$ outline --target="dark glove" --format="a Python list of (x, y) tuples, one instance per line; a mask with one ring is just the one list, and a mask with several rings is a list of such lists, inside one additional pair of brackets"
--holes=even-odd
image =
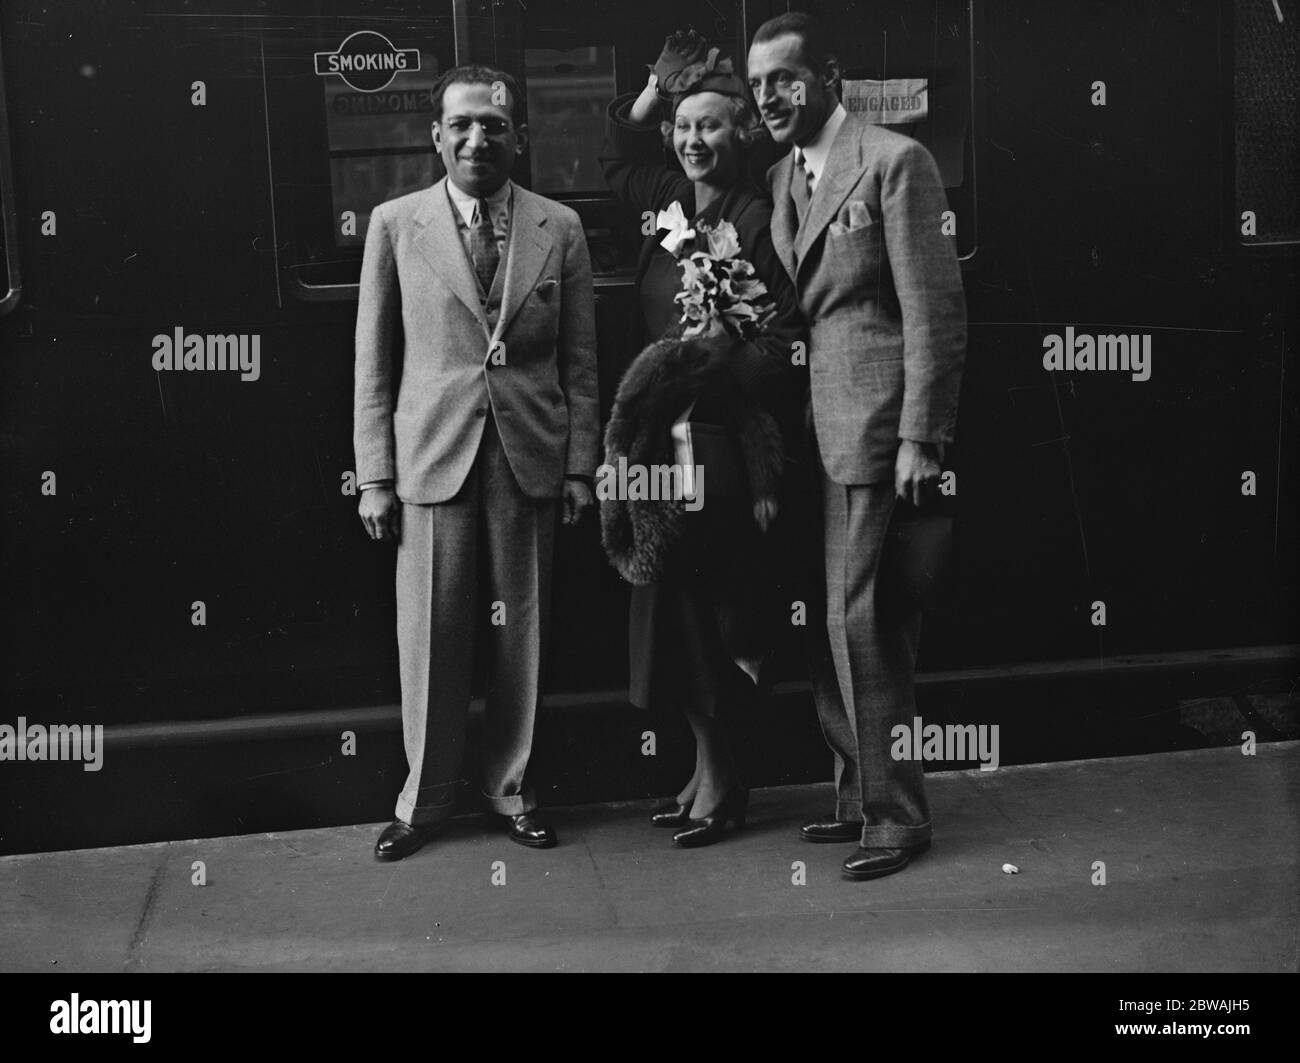
[(678, 30), (666, 38), (660, 55), (652, 69), (657, 79), (657, 93), (663, 102), (669, 102), (676, 93), (682, 91), (685, 86), (681, 84), (683, 72), (693, 66), (697, 66), (705, 61), (709, 51), (707, 40), (692, 30), (685, 32)]

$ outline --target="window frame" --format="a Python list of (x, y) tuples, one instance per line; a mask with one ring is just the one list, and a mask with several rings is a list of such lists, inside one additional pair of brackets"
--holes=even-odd
[[(359, 295), (359, 282), (309, 281), (303, 278), (304, 273), (327, 266), (325, 262), (314, 262), (300, 255), (301, 248), (294, 229), (280, 209), (292, 194), (289, 185), (281, 183), (278, 163), (284, 161), (286, 148), (281, 141), (283, 117), (271, 99), (272, 86), (267, 63), (268, 34), (293, 25), (295, 19), (290, 16), (276, 16), (273, 25), (262, 25), (260, 35), (261, 70), (263, 94), (263, 117), (265, 122), (274, 242), (276, 250), (276, 274), (282, 308), (287, 304), (286, 295), (297, 304), (356, 302)], [(426, 11), (379, 20), (385, 22), (444, 22), (450, 25), (452, 63), (457, 66), (467, 61), (468, 23), (466, 0), (444, 0), (440, 13)], [(360, 246), (354, 249), (341, 251), (338, 261), (362, 261)], [(328, 169), (336, 158), (348, 157), (349, 151), (335, 152), (327, 148), (323, 160)], [(441, 173), (441, 162), (431, 144), (424, 150), (432, 157), (435, 176)], [(331, 17), (342, 20), (365, 21), (366, 15), (350, 15), (345, 13)], [(425, 153), (416, 147), (391, 154), (416, 156)]]
[(0, 301), (0, 317), (8, 315), (16, 309), (21, 300), (22, 288), (18, 244), (18, 224), (9, 129), (8, 104), (5, 88), (3, 57), (3, 41), (0, 39), (0, 225), (3, 229), (4, 249), (4, 259), (7, 277), (7, 291)]

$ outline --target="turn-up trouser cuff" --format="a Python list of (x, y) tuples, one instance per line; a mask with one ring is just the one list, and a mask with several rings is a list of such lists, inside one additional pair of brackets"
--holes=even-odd
[(876, 825), (864, 825), (860, 844), (864, 848), (910, 848), (930, 840), (932, 835), (931, 825), (928, 821), (922, 825), (909, 826), (892, 824)]

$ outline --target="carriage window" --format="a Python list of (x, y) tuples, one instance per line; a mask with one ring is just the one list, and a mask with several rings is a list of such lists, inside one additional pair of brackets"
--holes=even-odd
[(421, 17), (373, 21), (347, 16), (311, 19), (269, 18), (259, 25), (271, 159), (277, 245), (282, 290), (304, 299), (354, 298), (370, 213), (379, 203), (428, 186), (443, 173), (431, 139), (432, 103), (430, 91), (439, 75), (455, 64), (454, 25), (450, 2), (423, 4)]
[(418, 61), (412, 70), (397, 73), (388, 87), (377, 91), (359, 91), (337, 75), (322, 78), (329, 153), (333, 216), (340, 219), (347, 210), (356, 214), (356, 225), (334, 227), (336, 246), (362, 246), (371, 208), (378, 203), (430, 185), (434, 178), (435, 160), (431, 142), (432, 105), (431, 88), (442, 71), (435, 53), (417, 50)]
[(594, 45), (569, 49), (527, 48), (525, 52), (527, 113), (531, 146), (532, 190), (544, 195), (604, 191), (606, 187), (597, 161), (602, 143), (605, 108), (617, 93), (614, 66), (614, 48), (609, 45)]
[(742, 3), (738, 0), (662, 0), (655, 4), (616, 4), (603, 0), (530, 0), (525, 4), (493, 4), (485, 0), (468, 0), (471, 53), (512, 73), (524, 88), (530, 136), (524, 163), (515, 176), (537, 192), (563, 201), (582, 217), (597, 283), (619, 283), (631, 277), (642, 242), (640, 218), (632, 208), (613, 200), (598, 162), (603, 144), (606, 107), (618, 94), (640, 91), (668, 33), (691, 25), (730, 55), (744, 57)]

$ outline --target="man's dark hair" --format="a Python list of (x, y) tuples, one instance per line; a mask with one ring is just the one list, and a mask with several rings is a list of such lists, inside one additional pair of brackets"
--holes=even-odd
[(434, 121), (441, 121), (443, 110), (443, 99), (446, 89), (453, 84), (481, 84), (493, 86), (501, 82), (509, 92), (511, 121), (517, 127), (525, 122), (523, 95), (516, 80), (507, 72), (481, 65), (472, 64), (451, 68), (439, 77), (431, 90), (431, 98)]
[(772, 18), (760, 25), (753, 38), (752, 44), (766, 43), (786, 35), (796, 35), (801, 39), (803, 58), (813, 70), (820, 72), (828, 60), (835, 57), (828, 38), (820, 22), (811, 15), (801, 12), (789, 12)]

